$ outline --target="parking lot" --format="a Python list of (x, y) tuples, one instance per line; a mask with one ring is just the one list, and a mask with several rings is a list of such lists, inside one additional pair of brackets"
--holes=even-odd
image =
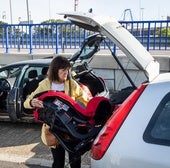
[[(39, 165), (44, 166), (51, 167), (52, 159), (51, 153), (49, 148), (46, 146), (42, 144), (40, 137), (41, 125), (39, 124), (19, 123), (1, 122), (0, 123), (0, 161), (23, 163), (34, 165)], [(90, 162), (89, 153), (86, 153), (82, 158), (82, 168), (89, 168), (90, 166)], [(67, 161), (68, 163), (67, 159), (66, 157), (66, 163)]]

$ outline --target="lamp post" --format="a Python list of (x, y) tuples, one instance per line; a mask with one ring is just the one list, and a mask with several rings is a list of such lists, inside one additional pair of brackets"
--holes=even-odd
[(13, 23), (12, 12), (12, 5), (11, 0), (9, 0), (10, 8), (10, 13), (11, 25)]
[[(143, 12), (144, 8), (141, 7), (141, 0), (139, 0), (139, 21), (143, 21)], [(140, 37), (142, 33), (142, 23), (140, 23)]]
[(78, 0), (74, 0), (74, 11), (77, 11), (78, 4)]
[(29, 21), (32, 25), (31, 15), (31, 11), (29, 11)]
[(140, 8), (140, 20), (143, 21), (144, 8)]
[(49, 0), (49, 22), (51, 22), (51, 1)]
[(28, 25), (30, 23), (29, 12), (29, 7), (28, 0), (26, 0), (27, 12), (27, 17)]

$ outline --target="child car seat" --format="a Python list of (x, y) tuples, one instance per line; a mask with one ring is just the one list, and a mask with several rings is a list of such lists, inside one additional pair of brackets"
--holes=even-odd
[(108, 99), (104, 97), (95, 97), (90, 100), (85, 109), (70, 97), (64, 93), (60, 92), (52, 91), (47, 91), (38, 95), (38, 99), (43, 101), (44, 108), (36, 109), (34, 112), (34, 116), (36, 120), (46, 123), (50, 126), (50, 130), (57, 138), (60, 142), (63, 147), (68, 151), (80, 156), (91, 148), (91, 144), (98, 133), (104, 124), (111, 114), (111, 107), (110, 103)]

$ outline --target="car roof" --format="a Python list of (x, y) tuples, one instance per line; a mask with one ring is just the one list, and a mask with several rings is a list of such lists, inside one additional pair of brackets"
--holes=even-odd
[(6, 66), (20, 65), (24, 65), (33, 64), (37, 65), (36, 64), (40, 65), (38, 64), (44, 64), (49, 65), (52, 59), (51, 58), (49, 59), (39, 59), (27, 60), (15, 62), (7, 65)]

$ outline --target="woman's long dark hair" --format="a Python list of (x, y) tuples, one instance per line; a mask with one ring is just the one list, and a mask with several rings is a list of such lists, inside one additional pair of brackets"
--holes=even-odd
[(63, 69), (70, 68), (71, 66), (71, 65), (67, 58), (62, 56), (56, 56), (52, 61), (49, 68), (48, 73), (48, 77), (51, 82), (57, 80), (59, 81), (58, 73), (59, 69)]

